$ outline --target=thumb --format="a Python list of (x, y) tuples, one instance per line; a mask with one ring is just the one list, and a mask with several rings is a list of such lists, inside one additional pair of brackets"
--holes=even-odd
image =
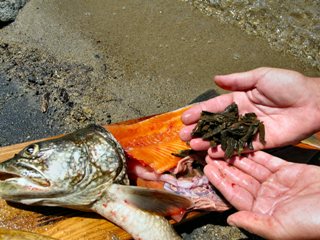
[(230, 75), (218, 75), (214, 77), (214, 81), (221, 87), (227, 90), (236, 91), (242, 91), (249, 90), (253, 88), (254, 88), (258, 81), (264, 74), (270, 70), (270, 68), (258, 68), (253, 70), (245, 72), (229, 74)]
[[(282, 231), (279, 228), (279, 224), (272, 216), (255, 213), (248, 211), (240, 211), (238, 212), (233, 214), (228, 217), (227, 221), (229, 225), (238, 227), (243, 229), (251, 233), (255, 234), (264, 238), (271, 239), (278, 238), (283, 235)], [(272, 229), (272, 231), (269, 230)]]

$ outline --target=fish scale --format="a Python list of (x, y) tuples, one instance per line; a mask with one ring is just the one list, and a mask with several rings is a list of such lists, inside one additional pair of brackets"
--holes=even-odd
[[(172, 209), (186, 209), (191, 207), (191, 201), (184, 197), (160, 190), (151, 190), (144, 188), (128, 186), (129, 182), (124, 151), (111, 133), (98, 125), (91, 125), (86, 128), (53, 140), (49, 140), (31, 144), (10, 159), (0, 164), (0, 172), (3, 176), (0, 182), (0, 195), (2, 199), (31, 205), (58, 206), (87, 211), (94, 211), (123, 228), (135, 238), (148, 240), (167, 239), (180, 239), (167, 220), (163, 217), (155, 214), (162, 214)], [(152, 197), (157, 193), (157, 198)], [(150, 204), (145, 204), (147, 200)]]

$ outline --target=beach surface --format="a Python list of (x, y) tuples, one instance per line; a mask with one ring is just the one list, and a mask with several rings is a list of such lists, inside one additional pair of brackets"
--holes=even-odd
[[(56, 0), (30, 0), (21, 10), (16, 20), (0, 29), (0, 147), (12, 144), (69, 132), (92, 123), (103, 124), (112, 123), (173, 110), (189, 104), (195, 98), (211, 89), (222, 95), (224, 91), (215, 86), (212, 80), (214, 75), (243, 71), (263, 66), (293, 69), (310, 76), (319, 76), (318, 66), (283, 48), (270, 46), (270, 40), (259, 35), (249, 33), (230, 21), (223, 21), (214, 14), (208, 14), (208, 10), (195, 5), (195, 1), (163, 0), (154, 1), (132, 0), (93, 0), (89, 1), (81, 0), (60, 1)], [(211, 213), (195, 223), (177, 226), (184, 239), (232, 239), (255, 238), (235, 228), (226, 226), (226, 218), (230, 212), (223, 214)], [(204, 4), (208, 1), (196, 1)]]

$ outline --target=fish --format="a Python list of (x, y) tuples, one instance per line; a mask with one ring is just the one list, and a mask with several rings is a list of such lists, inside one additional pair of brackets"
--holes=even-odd
[(56, 239), (46, 236), (29, 232), (25, 231), (15, 230), (9, 230), (4, 228), (0, 228), (0, 239), (3, 240), (54, 240)]
[[(190, 146), (179, 138), (179, 132), (184, 125), (181, 119), (182, 113), (189, 109), (193, 105), (188, 105), (170, 112), (140, 118), (105, 126), (119, 142), (123, 148), (127, 157), (129, 175), (131, 180), (135, 179), (134, 184), (145, 187), (156, 186), (161, 189), (184, 196), (193, 201), (192, 210), (211, 211), (217, 211), (221, 212), (230, 209), (231, 205), (223, 198), (211, 184), (204, 174), (202, 170), (205, 164), (203, 153), (194, 152), (190, 151)], [(177, 221), (181, 221), (183, 214), (179, 215), (170, 216)], [(180, 152), (193, 152), (185, 156), (180, 156)]]
[(192, 207), (192, 202), (187, 198), (167, 191), (134, 186), (130, 186), (127, 171), (126, 157), (123, 148), (109, 131), (99, 125), (89, 125), (89, 126), (58, 138), (38, 142), (30, 144), (10, 159), (0, 164), (0, 197), (5, 200), (30, 205), (57, 206), (86, 211), (94, 211), (119, 226), (132, 235), (133, 239), (181, 239), (164, 216), (168, 214), (175, 214)]

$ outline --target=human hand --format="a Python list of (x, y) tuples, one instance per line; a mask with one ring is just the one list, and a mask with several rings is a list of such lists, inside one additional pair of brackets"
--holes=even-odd
[(230, 225), (237, 226), (267, 239), (320, 239), (320, 230), (319, 226), (320, 218), (320, 167), (304, 164), (290, 163), (261, 151), (258, 151), (243, 157), (234, 157), (228, 161), (220, 160), (213, 160), (208, 155), (206, 160), (208, 164), (203, 170), (210, 181), (238, 211), (228, 217), (227, 221)]
[(221, 87), (228, 90), (234, 91), (197, 104), (185, 112), (182, 116), (182, 120), (187, 126), (181, 130), (180, 135), (181, 139), (185, 141), (190, 141), (190, 146), (196, 150), (205, 150), (209, 149), (208, 154), (213, 157), (222, 157), (224, 153), (219, 145), (217, 148), (209, 148), (209, 142), (196, 138), (191, 140), (191, 132), (199, 118), (202, 111), (220, 112), (233, 102), (238, 103), (239, 113), (242, 114), (249, 112), (254, 112), (265, 125), (265, 134), (266, 144), (264, 145), (257, 140), (252, 143), (255, 150), (283, 146), (296, 143), (312, 134), (320, 129), (320, 79), (307, 77), (297, 72), (287, 70), (271, 68), (259, 68), (248, 72), (238, 73), (215, 77), (215, 82)]

